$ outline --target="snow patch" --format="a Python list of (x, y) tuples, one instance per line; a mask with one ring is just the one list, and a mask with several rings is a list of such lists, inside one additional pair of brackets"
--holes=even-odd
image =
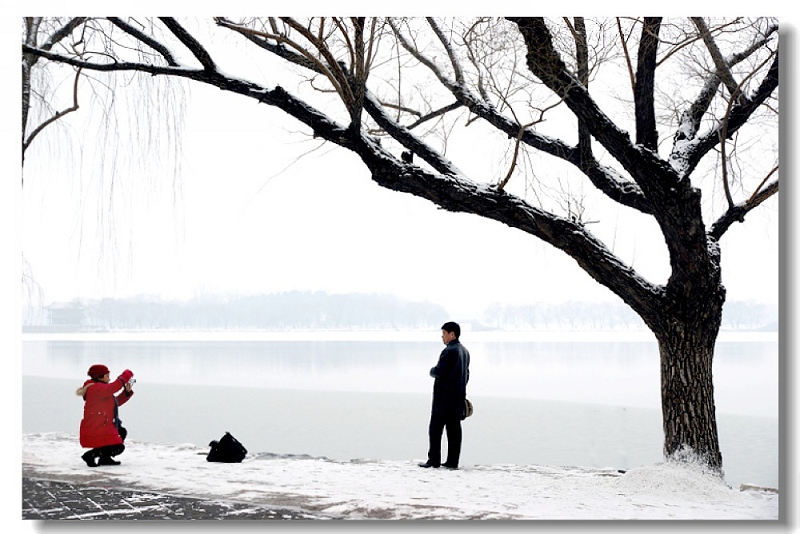
[(360, 459), (337, 461), (306, 456), (278, 455), (263, 451), (249, 454), (241, 464), (218, 464), (205, 461), (206, 449), (193, 446), (129, 441), (119, 466), (89, 468), (79, 459), (82, 451), (76, 436), (68, 433), (23, 434), (23, 472), (27, 475), (59, 480), (82, 481), (119, 487), (265, 505), (291, 506), (312, 512), (351, 519), (733, 519), (778, 519), (779, 495), (767, 492), (734, 490), (714, 476), (691, 464), (671, 462), (621, 472), (614, 469), (526, 465), (484, 465), (464, 466), (458, 470), (418, 468), (418, 459), (395, 461)]

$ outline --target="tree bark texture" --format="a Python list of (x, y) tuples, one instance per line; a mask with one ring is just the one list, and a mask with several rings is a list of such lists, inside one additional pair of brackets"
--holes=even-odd
[(667, 458), (690, 461), (699, 460), (717, 470), (722, 470), (722, 457), (719, 444), (713, 386), (713, 367), (714, 347), (721, 318), (721, 305), (714, 303), (702, 304), (707, 320), (684, 322), (666, 316), (661, 327), (655, 332), (659, 344), (661, 376), (661, 393), (664, 439), (664, 453)]

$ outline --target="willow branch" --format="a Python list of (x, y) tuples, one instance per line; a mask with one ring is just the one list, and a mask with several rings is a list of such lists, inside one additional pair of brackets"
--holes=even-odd
[(78, 86), (82, 68), (78, 68), (75, 77), (73, 84), (73, 105), (70, 107), (56, 113), (51, 117), (43, 122), (38, 127), (34, 129), (23, 144), (23, 156), (27, 149), (31, 144), (36, 136), (48, 126), (66, 115), (79, 109), (78, 96)]

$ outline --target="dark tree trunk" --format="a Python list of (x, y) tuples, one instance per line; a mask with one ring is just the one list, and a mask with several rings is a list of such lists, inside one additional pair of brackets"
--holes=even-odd
[(653, 329), (659, 345), (661, 374), (661, 391), (665, 458), (690, 461), (696, 459), (722, 473), (722, 457), (719, 444), (715, 410), (713, 379), (713, 361), (715, 344), (719, 330), (725, 290), (720, 285), (718, 289), (706, 298), (684, 298), (674, 310), (663, 315), (661, 320)]

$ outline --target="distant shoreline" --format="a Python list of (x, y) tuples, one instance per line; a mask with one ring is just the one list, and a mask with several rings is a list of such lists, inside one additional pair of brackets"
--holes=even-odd
[[(78, 341), (96, 340), (179, 341), (382, 341), (414, 342), (438, 341), (438, 330), (325, 330), (321, 329), (307, 330), (173, 330), (159, 329), (147, 330), (82, 331), (40, 331), (34, 332), (22, 330), (21, 341), (73, 340)], [(462, 338), (475, 342), (538, 342), (614, 342), (619, 341), (656, 342), (652, 332), (645, 330), (514, 330), (474, 331), (464, 328)], [(717, 342), (778, 341), (779, 331), (722, 330), (717, 338)]]

